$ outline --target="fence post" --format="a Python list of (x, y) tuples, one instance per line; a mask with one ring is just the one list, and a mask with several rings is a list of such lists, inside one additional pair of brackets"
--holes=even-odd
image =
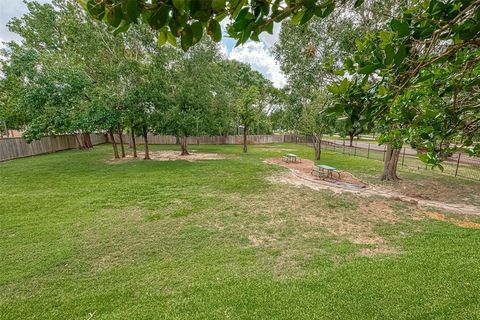
[(402, 168), (404, 166), (404, 162), (405, 156), (406, 147), (404, 147), (402, 161)]
[(370, 149), (370, 143), (368, 143), (367, 158), (368, 159), (369, 159)]
[(343, 143), (343, 154), (345, 154), (345, 140)]
[(354, 156), (356, 156), (357, 151), (358, 141), (356, 141), (354, 148)]
[(459, 152), (457, 161), (455, 173), (455, 177), (457, 176), (458, 172), (459, 165), (461, 154), (460, 152)]
[(385, 161), (386, 151), (386, 146), (384, 146), (383, 155), (383, 160), (381, 161)]

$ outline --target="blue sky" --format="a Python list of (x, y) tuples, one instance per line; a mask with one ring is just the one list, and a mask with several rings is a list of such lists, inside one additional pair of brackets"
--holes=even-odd
[[(281, 72), (278, 64), (277, 64), (270, 51), (271, 48), (278, 39), (278, 35), (280, 26), (276, 25), (274, 29), (274, 35), (264, 34), (260, 36), (261, 42), (254, 42), (250, 41), (241, 46), (234, 48), (235, 40), (229, 38), (224, 35), (221, 45), (223, 52), (227, 58), (236, 60), (250, 64), (255, 69), (262, 73), (267, 78), (271, 80), (275, 86), (280, 87), (285, 86), (285, 78)], [(0, 42), (15, 40), (17, 41), (21, 40), (17, 35), (10, 33), (6, 27), (6, 23), (12, 18), (22, 16), (26, 11), (26, 7), (22, 0), (0, 0)], [(36, 0), (41, 3), (49, 2), (51, 0)]]

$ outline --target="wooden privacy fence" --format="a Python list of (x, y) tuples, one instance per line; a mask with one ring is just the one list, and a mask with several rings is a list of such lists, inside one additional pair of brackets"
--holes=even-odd
[[(188, 144), (218, 144), (237, 145), (243, 144), (243, 135), (229, 135), (227, 136), (197, 136), (188, 137)], [(263, 144), (274, 143), (297, 142), (298, 137), (294, 135), (247, 135), (247, 144)], [(149, 144), (177, 144), (177, 139), (175, 136), (163, 135), (152, 135), (148, 134), (148, 140)], [(125, 135), (124, 133), (123, 138), (124, 143), (132, 144), (130, 135)], [(143, 144), (143, 137), (136, 137), (135, 141), (138, 144)], [(119, 135), (114, 135), (116, 143), (120, 142)]]
[[(30, 143), (21, 138), (14, 138), (0, 139), (0, 162), (13, 159), (49, 153), (64, 150), (73, 149), (78, 147), (77, 138), (73, 135), (48, 136)], [(296, 142), (305, 142), (305, 137), (293, 135), (248, 135), (247, 140), (248, 144), (262, 144), (273, 143)], [(210, 136), (188, 137), (188, 144), (243, 144), (243, 135)], [(150, 144), (176, 144), (177, 140), (175, 136), (153, 135), (149, 134), (148, 138)], [(92, 145), (96, 145), (110, 142), (105, 134), (91, 134)], [(130, 135), (123, 135), (124, 143), (130, 143), (131, 138)], [(137, 144), (143, 144), (143, 137), (136, 137)], [(115, 134), (115, 140), (119, 143), (119, 136)]]
[[(50, 153), (63, 150), (78, 148), (78, 143), (76, 137), (73, 135), (60, 135), (58, 136), (53, 136), (45, 137), (39, 140), (33, 141), (29, 144), (24, 138), (14, 138), (0, 139), (0, 161), (8, 160), (25, 157), (42, 154)], [(107, 142), (106, 136), (103, 134), (92, 134), (90, 135), (93, 146)]]

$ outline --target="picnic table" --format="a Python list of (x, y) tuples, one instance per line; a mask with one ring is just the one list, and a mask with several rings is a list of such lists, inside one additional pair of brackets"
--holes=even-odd
[(289, 162), (301, 162), (301, 158), (294, 154), (288, 153), (290, 154), (285, 155), (283, 158), (284, 161), (288, 163)]
[(317, 172), (319, 174), (323, 174), (327, 177), (333, 178), (333, 173), (334, 173), (338, 174), (338, 178), (340, 179), (341, 171), (333, 167), (326, 165), (319, 165), (313, 168), (311, 173), (313, 176), (314, 172)]

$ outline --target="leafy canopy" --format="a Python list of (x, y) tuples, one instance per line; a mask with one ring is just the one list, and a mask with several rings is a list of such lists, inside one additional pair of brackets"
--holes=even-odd
[[(304, 24), (314, 16), (323, 18), (329, 16), (336, 7), (336, 1), (332, 0), (239, 0), (131, 0), (77, 0), (89, 12), (92, 17), (109, 25), (115, 34), (127, 31), (131, 25), (143, 20), (158, 32), (158, 42), (160, 46), (167, 42), (176, 47), (178, 38), (182, 48), (185, 52), (192, 46), (199, 42), (205, 32), (217, 43), (222, 39), (222, 32), (220, 24), (225, 18), (230, 22), (228, 26), (228, 35), (237, 40), (237, 46), (244, 43), (249, 39), (259, 41), (259, 35), (263, 32), (273, 33), (273, 25), (291, 16), (294, 23)], [(357, 0), (355, 1), (341, 1), (342, 3), (351, 2), (356, 6), (360, 6), (364, 1)]]

